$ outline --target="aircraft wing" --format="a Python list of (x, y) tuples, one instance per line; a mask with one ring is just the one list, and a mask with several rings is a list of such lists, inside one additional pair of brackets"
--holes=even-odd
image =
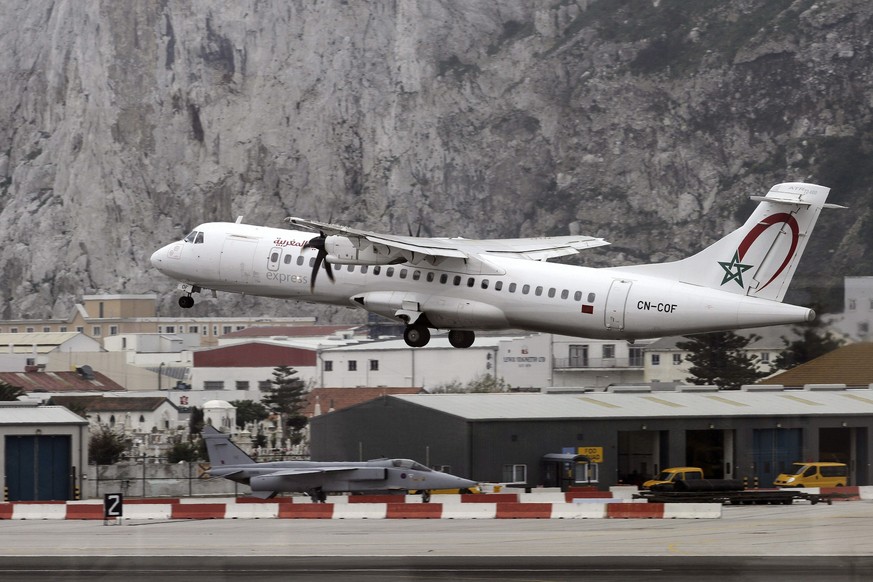
[(473, 255), (490, 254), (533, 260), (540, 260), (577, 253), (585, 249), (610, 244), (603, 239), (589, 236), (570, 236), (506, 239), (489, 239), (441, 238), (388, 235), (353, 228), (292, 217), (288, 217), (287, 221), (296, 226), (322, 233), (327, 236), (333, 235), (366, 240), (373, 245), (379, 245), (432, 257), (466, 259)]
[(352, 471), (360, 467), (314, 467), (312, 468), (293, 468), (277, 469), (276, 471), (269, 474), (272, 477), (295, 476), (314, 474), (345, 472)]

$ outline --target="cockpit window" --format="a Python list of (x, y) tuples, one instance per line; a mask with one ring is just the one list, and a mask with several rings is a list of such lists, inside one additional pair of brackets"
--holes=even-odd
[(407, 459), (393, 459), (393, 465), (398, 468), (412, 469), (414, 470), (428, 472), (432, 470), (423, 465), (417, 462)]
[(198, 244), (202, 244), (204, 241), (204, 233), (200, 231), (193, 231), (184, 238), (184, 242)]

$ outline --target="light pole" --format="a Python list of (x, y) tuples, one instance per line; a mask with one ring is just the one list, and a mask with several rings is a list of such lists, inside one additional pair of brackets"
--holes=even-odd
[(158, 390), (161, 391), (162, 389), (162, 371), (166, 363), (162, 362), (161, 362), (159, 366), (159, 367)]

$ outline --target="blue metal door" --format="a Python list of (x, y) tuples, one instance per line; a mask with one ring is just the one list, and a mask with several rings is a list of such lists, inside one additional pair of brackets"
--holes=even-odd
[(801, 460), (802, 448), (802, 429), (755, 429), (753, 433), (753, 438), (755, 474), (761, 487), (771, 487), (777, 475), (784, 472), (791, 468), (792, 463)]
[(5, 466), (6, 484), (10, 501), (70, 500), (71, 482), (71, 435), (6, 435), (5, 440)]

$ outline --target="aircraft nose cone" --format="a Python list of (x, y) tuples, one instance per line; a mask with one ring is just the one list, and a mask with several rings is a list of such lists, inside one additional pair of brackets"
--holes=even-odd
[(164, 249), (159, 249), (152, 254), (150, 258), (150, 262), (154, 268), (160, 269), (161, 263), (161, 257)]

